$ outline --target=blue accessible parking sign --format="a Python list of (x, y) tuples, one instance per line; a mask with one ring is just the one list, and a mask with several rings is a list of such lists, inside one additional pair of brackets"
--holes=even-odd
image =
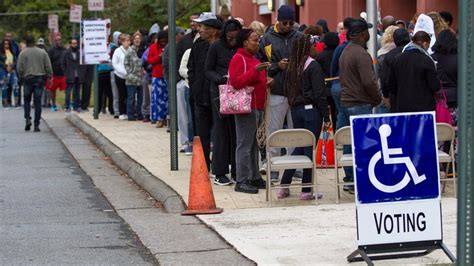
[(356, 180), (356, 201), (360, 204), (439, 198), (440, 192), (436, 140), (434, 113), (428, 112), (424, 113), (398, 114), (359, 116), (351, 118), (352, 134), (353, 138), (354, 172)]

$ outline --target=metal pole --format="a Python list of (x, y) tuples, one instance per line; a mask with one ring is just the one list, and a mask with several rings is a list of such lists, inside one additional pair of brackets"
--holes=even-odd
[(277, 8), (278, 8), (283, 5), (288, 5), (288, 0), (279, 0), (279, 3)]
[(73, 23), (72, 35), (73, 39), (76, 35), (76, 22)]
[(459, 142), (457, 146), (458, 148), (457, 170), (458, 178), (458, 204), (457, 209), (458, 213), (457, 234), (457, 265), (473, 265), (474, 261), (473, 217), (474, 189), (474, 78), (474, 41), (474, 2), (469, 0), (459, 0), (459, 20), (460, 29), (458, 65), (458, 111), (459, 115), (458, 124), (459, 128), (458, 133)]
[(176, 13), (176, 1), (172, 0), (168, 0), (168, 11), (169, 13), (168, 20), (169, 58), (169, 81), (168, 85), (169, 95), (170, 117), (170, 150), (171, 170), (174, 171), (178, 170), (178, 158), (177, 115), (177, 106), (176, 85), (177, 81), (176, 50), (176, 19), (175, 21)]
[(373, 28), (369, 30), (370, 35), (370, 39), (368, 43), (368, 51), (369, 53), (372, 57), (373, 61), (375, 62), (377, 55), (377, 9), (377, 0), (366, 0), (367, 14), (367, 22), (373, 24)]
[[(93, 117), (94, 119), (98, 119), (100, 110), (99, 109), (99, 94), (98, 75), (98, 71), (97, 69), (98, 65), (94, 65), (93, 79), (94, 89), (94, 106)], [(94, 12), (94, 18), (97, 19), (97, 12), (98, 11)]]
[(211, 0), (211, 12), (215, 14), (217, 14), (217, 9), (218, 5), (217, 0)]

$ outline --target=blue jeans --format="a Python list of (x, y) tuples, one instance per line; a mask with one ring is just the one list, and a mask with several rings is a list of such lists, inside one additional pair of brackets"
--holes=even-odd
[[(10, 104), (11, 102), (11, 97), (12, 93), (15, 98), (20, 97), (20, 93), (18, 83), (18, 77), (16, 71), (11, 71), (13, 72), (7, 73), (5, 70), (3, 76), (1, 81), (0, 79), (0, 86), (2, 90), (2, 98)], [(18, 105), (20, 104), (18, 103), (14, 103)]]
[(341, 107), (340, 98), (341, 100), (341, 88), (340, 81), (336, 80), (337, 81), (333, 81), (331, 88), (331, 93), (335, 103), (337, 111), (336, 130), (344, 126), (349, 125), (348, 115), (344, 113), (344, 109), (342, 108)]
[[(306, 129), (310, 131), (315, 135), (316, 139), (319, 139), (321, 129), (323, 120), (321, 115), (318, 109), (314, 106), (310, 109), (306, 109), (304, 106), (291, 107), (291, 112), (293, 123), (293, 128), (302, 128)], [(292, 153), (292, 155), (303, 155), (307, 156), (312, 159), (313, 151), (312, 147), (296, 147)], [(290, 170), (285, 170), (285, 171), (282, 177), (281, 184), (291, 184), (293, 175), (294, 175), (296, 169), (292, 169)], [(312, 169), (303, 169), (303, 174), (302, 183), (311, 183), (312, 177)], [(311, 192), (313, 188), (303, 188), (301, 192)]]
[(34, 76), (23, 81), (24, 87), (24, 119), (31, 119), (30, 113), (31, 111), (31, 98), (34, 93), (35, 116), (34, 121), (34, 125), (37, 126), (40, 124), (41, 115), (42, 109), (41, 100), (44, 87), (45, 80), (45, 76)]
[(79, 80), (76, 76), (73, 83), (67, 83), (67, 86), (65, 95), (65, 99), (66, 109), (69, 110), (71, 109), (71, 90), (73, 91), (74, 105), (74, 110), (78, 110), (80, 107), (80, 85)]
[[(366, 114), (370, 114), (374, 113), (372, 111), (373, 107), (369, 104), (361, 104), (363, 105), (359, 105), (351, 107), (341, 107), (345, 116), (346, 116), (347, 124), (343, 126), (349, 126), (350, 116), (362, 115)], [(344, 167), (344, 171), (346, 176), (346, 180), (349, 181), (353, 181), (353, 167)], [(347, 145), (345, 145), (343, 149), (343, 154), (351, 154), (352, 152), (351, 146)]]
[(143, 92), (141, 86), (129, 85), (127, 85), (127, 113), (128, 119), (134, 120), (136, 115), (138, 119), (143, 119), (142, 110)]
[(375, 110), (374, 113), (379, 114), (390, 113), (390, 109), (386, 108), (384, 104), (383, 103), (379, 104), (376, 108), (375, 106)]

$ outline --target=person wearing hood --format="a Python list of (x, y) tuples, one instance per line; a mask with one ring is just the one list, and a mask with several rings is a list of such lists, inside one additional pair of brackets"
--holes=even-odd
[[(119, 94), (115, 79), (115, 74), (113, 69), (110, 73), (110, 80), (112, 92), (112, 103), (114, 112), (113, 114), (115, 119), (119, 119)], [(120, 36), (122, 33), (118, 31), (115, 31), (112, 35), (112, 43), (110, 43), (110, 48), (111, 54), (110, 59), (111, 57), (112, 59), (116, 49), (121, 45), (120, 40)]]
[(69, 113), (71, 110), (71, 91), (73, 95), (74, 105), (73, 104), (74, 111), (79, 112), (81, 111), (81, 104), (80, 85), (84, 82), (85, 66), (80, 64), (80, 57), (77, 38), (72, 38), (69, 43), (70, 47), (66, 51), (63, 56), (62, 61), (62, 68), (64, 72), (66, 79), (67, 87), (65, 95), (66, 113)]
[(323, 34), (326, 34), (331, 31), (329, 30), (327, 22), (325, 19), (319, 19), (316, 23), (316, 25), (318, 25), (322, 27), (323, 29)]
[(430, 43), (429, 47), (427, 51), (430, 55), (432, 52), (431, 48), (434, 44), (436, 42), (436, 38), (434, 24), (432, 19), (428, 16), (424, 14), (420, 14), (417, 18), (413, 33), (415, 34), (419, 31), (423, 31), (427, 33), (430, 37)]
[(229, 165), (231, 165), (231, 174), (234, 178), (236, 173), (235, 158), (236, 141), (235, 130), (235, 123), (233, 115), (224, 115), (220, 114), (219, 103), (219, 85), (227, 84), (228, 78), (228, 72), (229, 64), (237, 49), (237, 38), (239, 33), (242, 28), (240, 22), (234, 19), (229, 19), (223, 26), (221, 33), (220, 39), (211, 44), (207, 56), (205, 66), (205, 72), (206, 78), (210, 81), (210, 85), (213, 111), (213, 134), (220, 137), (214, 139), (213, 143), (212, 166), (212, 171), (215, 176), (214, 183), (218, 185), (230, 185), (232, 182), (227, 175), (229, 172)]
[(148, 56), (148, 62), (152, 67), (152, 79), (151, 100), (150, 98), (151, 105), (150, 110), (151, 108), (151, 119), (152, 123), (157, 123), (156, 128), (161, 128), (166, 125), (166, 120), (168, 113), (168, 92), (167, 85), (164, 79), (162, 60), (163, 51), (168, 42), (168, 35), (166, 31), (160, 31), (157, 35), (156, 41), (150, 46)]
[(405, 29), (396, 29), (393, 33), (393, 40), (396, 47), (388, 52), (385, 56), (383, 60), (379, 62), (380, 69), (379, 76), (380, 83), (383, 99), (383, 105), (390, 110), (391, 108), (391, 104), (395, 104), (395, 99), (388, 89), (388, 77), (391, 70), (391, 66), (395, 58), (400, 54), (401, 54), (404, 47), (406, 45), (410, 42), (410, 37), (408, 31)]
[[(196, 135), (200, 137), (208, 170), (210, 170), (210, 153), (211, 133), (213, 122), (213, 115), (210, 85), (210, 81), (206, 78), (205, 67), (206, 59), (210, 44), (216, 42), (219, 38), (219, 34), (222, 24), (212, 12), (204, 12), (195, 20), (199, 25), (199, 39), (194, 43), (189, 57), (188, 66), (188, 76), (190, 88), (190, 96), (193, 100), (194, 104)], [(219, 137), (218, 135), (213, 135)]]
[(427, 32), (419, 31), (412, 37), (412, 42), (405, 46), (402, 53), (395, 58), (392, 65), (387, 84), (389, 92), (394, 95), (395, 103), (391, 105), (391, 112), (409, 112), (434, 111), (436, 107), (435, 95), (440, 89), (440, 81), (438, 78), (435, 62), (427, 52), (430, 46), (430, 36)]
[[(278, 130), (282, 129), (286, 118), (288, 117), (287, 122), (289, 128), (292, 128), (291, 114), (289, 104), (284, 92), (285, 76), (285, 71), (288, 65), (288, 61), (294, 40), (304, 34), (294, 29), (295, 20), (296, 18), (294, 9), (287, 5), (282, 5), (278, 10), (277, 22), (274, 27), (270, 27), (269, 31), (264, 35), (260, 42), (259, 60), (263, 62), (270, 62), (271, 66), (268, 70), (269, 77), (273, 78), (273, 84), (269, 96), (268, 103), (269, 107), (267, 115), (268, 121), (266, 132), (267, 136)], [(279, 150), (275, 149), (270, 151), (273, 156), (279, 156)], [(273, 180), (278, 178), (278, 172), (271, 173)]]
[(125, 120), (128, 118), (126, 114), (127, 112), (127, 88), (125, 79), (127, 74), (124, 63), (125, 57), (130, 50), (130, 35), (126, 34), (120, 34), (120, 43), (121, 43), (120, 47), (116, 49), (113, 55), (112, 60), (112, 64), (114, 68), (115, 81), (118, 91), (118, 102), (119, 120)]

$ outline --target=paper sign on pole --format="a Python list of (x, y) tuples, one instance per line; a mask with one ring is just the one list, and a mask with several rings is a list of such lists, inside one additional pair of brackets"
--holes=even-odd
[(81, 35), (80, 50), (81, 54), (80, 59), (81, 64), (99, 64), (103, 62), (109, 61), (110, 57), (109, 56), (107, 44), (107, 20), (83, 20), (81, 23)]
[(88, 0), (88, 10), (91, 11), (103, 11), (104, 9), (104, 0)]
[(58, 15), (51, 14), (49, 15), (48, 16), (48, 28), (53, 31), (59, 31), (58, 22)]
[(80, 23), (82, 18), (82, 6), (80, 5), (70, 5), (70, 12), (69, 21), (75, 23)]

